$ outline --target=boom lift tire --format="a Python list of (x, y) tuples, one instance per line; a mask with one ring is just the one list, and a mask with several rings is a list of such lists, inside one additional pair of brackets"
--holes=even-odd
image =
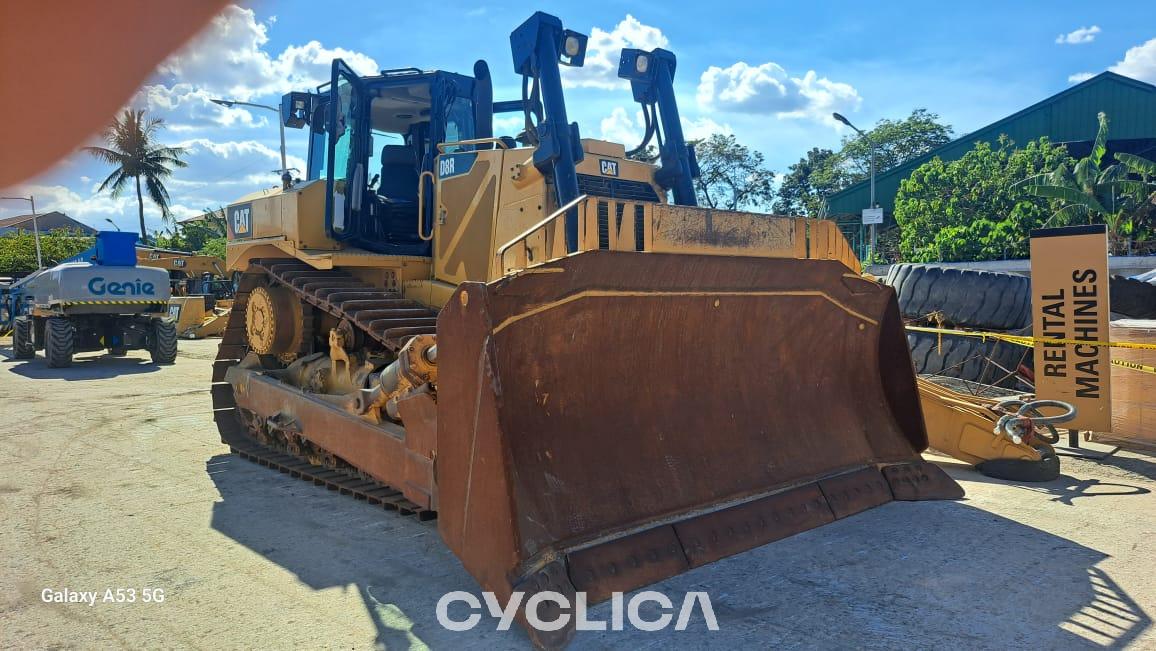
[(156, 319), (153, 324), (153, 341), (149, 350), (152, 361), (157, 364), (174, 364), (177, 354), (177, 333), (175, 323), (169, 319)]
[(1060, 461), (1058, 456), (1053, 453), (1044, 455), (1040, 460), (1008, 459), (1009, 458), (993, 459), (976, 465), (976, 469), (984, 475), (999, 479), (1022, 482), (1047, 482), (1057, 479), (1060, 474)]
[(35, 356), (35, 345), (33, 337), (33, 321), (28, 317), (18, 317), (14, 320), (13, 331), (13, 343), (14, 357), (17, 359), (33, 359)]
[(896, 264), (891, 267), (883, 283), (895, 288), (901, 313), (905, 318), (923, 321), (932, 320), (948, 325), (965, 326), (979, 329), (1012, 330), (1026, 327), (1030, 321), (1030, 280), (1026, 277), (1006, 273), (960, 269), (920, 264)]
[(1110, 304), (1112, 312), (1133, 318), (1142, 319), (1156, 319), (1156, 285), (1131, 278), (1120, 276), (1112, 276), (1110, 280)]
[(75, 344), (74, 338), (75, 334), (72, 322), (67, 317), (52, 317), (47, 319), (46, 330), (45, 354), (50, 368), (62, 368), (71, 366)]

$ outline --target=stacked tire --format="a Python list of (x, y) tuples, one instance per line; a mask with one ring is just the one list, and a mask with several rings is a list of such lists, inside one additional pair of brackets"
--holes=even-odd
[[(921, 264), (897, 264), (892, 266), (884, 282), (895, 289), (900, 311), (906, 322), (925, 326), (1020, 334), (1030, 333), (1031, 309), (1030, 279), (1015, 274), (961, 269)], [(996, 339), (912, 331), (907, 332), (908, 341), (916, 373), (945, 376), (1018, 390), (1028, 389), (1014, 374), (1022, 363), (1030, 363), (1030, 349)]]
[(1147, 281), (1143, 279), (1151, 273), (1138, 277), (1111, 276), (1109, 285), (1111, 309), (1113, 313), (1136, 319), (1156, 319), (1156, 278)]
[[(900, 264), (892, 266), (884, 282), (895, 289), (901, 313), (907, 322), (919, 325), (1023, 335), (1031, 333), (1031, 287), (1029, 278), (1007, 273), (958, 269), (932, 265)], [(1031, 390), (1015, 373), (1022, 364), (1031, 365), (1031, 349), (996, 339), (914, 331), (907, 331), (915, 371), (920, 374), (945, 376), (1016, 390)], [(984, 475), (1007, 480), (1031, 482), (1051, 481), (1060, 475), (1059, 460), (1051, 450), (1041, 448), (1041, 460), (991, 459), (975, 466)]]

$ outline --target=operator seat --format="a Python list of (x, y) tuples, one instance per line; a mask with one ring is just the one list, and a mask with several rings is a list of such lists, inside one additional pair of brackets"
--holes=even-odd
[(362, 246), (388, 254), (430, 256), (431, 243), (420, 238), (417, 232), (418, 196), (418, 174), (415, 154), (412, 148), (402, 145), (385, 145), (381, 153), (381, 176), (376, 191), (378, 199), (371, 208), (373, 215), (371, 232)]
[(413, 151), (410, 147), (402, 145), (387, 145), (382, 148), (381, 157), (381, 177), (377, 191), (379, 195), (390, 201), (408, 201), (416, 203), (417, 199), (418, 175), (415, 156)]

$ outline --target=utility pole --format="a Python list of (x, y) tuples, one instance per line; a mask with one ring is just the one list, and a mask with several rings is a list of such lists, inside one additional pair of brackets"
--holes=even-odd
[(29, 197), (0, 197), (0, 199), (9, 200), (18, 200), (27, 201), (31, 204), (31, 208), (36, 256), (37, 266), (37, 270), (43, 268), (38, 222), (36, 213), (34, 196), (30, 195)]
[[(876, 201), (876, 168), (875, 164), (876, 152), (876, 148), (873, 142), (869, 141), (870, 151), (869, 167), (870, 171), (870, 189), (869, 208), (873, 209), (878, 208)], [(867, 258), (871, 260), (876, 250), (876, 222), (869, 223), (869, 248)], [(866, 133), (856, 127), (845, 117), (838, 113), (833, 113), (833, 118), (851, 128), (862, 138), (866, 138)]]
[(281, 169), (279, 170), (281, 177), (283, 189), (288, 189), (292, 182), (292, 176), (287, 166), (285, 131), (285, 127), (280, 105), (274, 106), (232, 100), (216, 99), (209, 100), (216, 104), (224, 107), (243, 106), (266, 109), (277, 114), (280, 133), (280, 153)]

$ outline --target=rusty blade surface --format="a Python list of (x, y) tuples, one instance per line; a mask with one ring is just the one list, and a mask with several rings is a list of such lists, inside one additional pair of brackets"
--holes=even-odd
[(678, 523), (675, 527), (679, 538), (685, 546), (686, 555), (692, 567), (697, 567), (763, 544), (832, 522), (835, 518), (821, 490), (814, 483)]
[[(593, 548), (671, 523), (686, 522), (829, 477), (831, 482), (807, 490), (840, 493), (856, 470), (870, 468), (856, 498), (807, 513), (807, 518), (841, 517), (892, 498), (876, 464), (915, 462), (927, 444), (910, 360), (892, 290), (850, 274), (839, 262), (597, 251), (571, 256), (489, 285), (465, 283), (439, 316), (438, 481), (441, 533), (482, 585), (498, 591), (560, 552)], [(736, 536), (684, 551), (685, 561), (638, 562), (650, 580), (774, 539), (778, 533), (747, 533), (743, 523), (758, 517), (760, 506), (683, 526), (686, 531), (736, 528)], [(624, 552), (610, 548), (572, 555), (575, 582), (590, 590), (610, 590), (617, 582), (607, 569)], [(805, 517), (795, 529), (814, 525)]]
[(893, 497), (888, 484), (875, 466), (846, 474), (822, 480), (818, 483), (836, 519), (843, 518), (891, 501)]
[(957, 483), (940, 467), (925, 461), (885, 466), (882, 471), (896, 500), (909, 501), (932, 499), (961, 499), (964, 495), (964, 489)]

